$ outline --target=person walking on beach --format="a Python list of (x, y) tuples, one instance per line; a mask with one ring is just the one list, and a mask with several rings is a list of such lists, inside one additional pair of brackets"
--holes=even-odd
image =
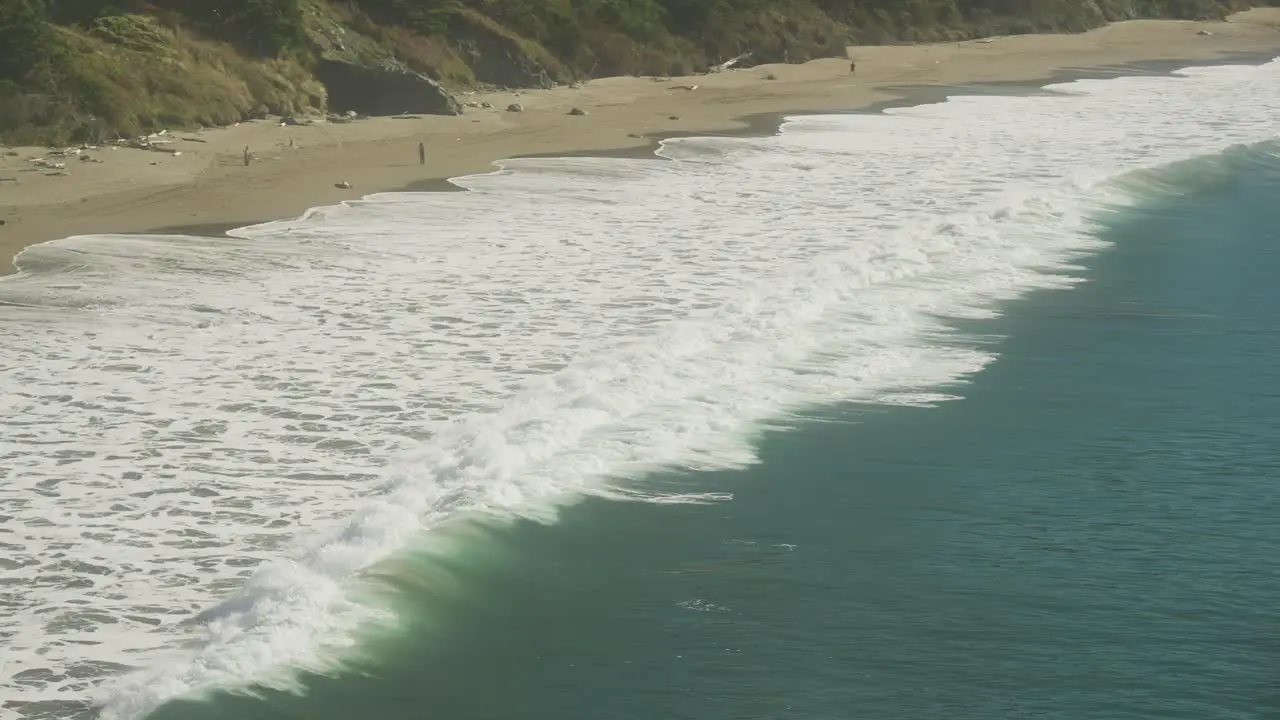
[(420, 165), (425, 165), (425, 147), (424, 143), (420, 141), (418, 144), (418, 154), (420, 162)]
[(850, 62), (850, 73), (851, 75), (855, 74), (856, 70), (856, 61), (851, 59)]
[(243, 163), (246, 168), (250, 165), (251, 155), (249, 146), (245, 146), (243, 154)]

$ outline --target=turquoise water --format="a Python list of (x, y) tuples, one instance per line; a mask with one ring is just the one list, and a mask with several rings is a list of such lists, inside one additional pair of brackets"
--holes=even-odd
[(998, 361), (951, 391), (964, 398), (931, 408), (839, 406), (761, 442), (761, 463), (745, 470), (669, 478), (674, 485), (734, 495), (723, 503), (664, 506), (592, 499), (564, 510), (556, 522), (473, 530), (446, 556), (405, 555), (381, 568), (382, 578), (398, 589), (405, 625), (365, 649), (366, 660), (337, 678), (304, 677), (301, 696), (275, 692), (170, 704), (152, 716), (158, 720), (230, 718), (528, 719), (921, 718), (1280, 718), (1280, 564), (1280, 445), (1280, 282), (1280, 160), (1265, 146), (1239, 150), (1131, 179), (1146, 201), (1104, 216), (1100, 233), (1115, 245), (1085, 262), (1083, 286), (1037, 293), (1008, 307), (1006, 315), (962, 328), (999, 352)]

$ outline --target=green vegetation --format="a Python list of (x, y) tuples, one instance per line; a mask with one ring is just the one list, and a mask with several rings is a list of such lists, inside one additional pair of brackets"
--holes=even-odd
[(393, 61), (449, 85), (534, 85), (615, 74), (684, 75), (750, 50), (756, 62), (799, 62), (818, 57), (843, 55), (845, 44), (948, 40), (986, 35), (1043, 31), (1081, 31), (1115, 20), (1136, 17), (1214, 18), (1247, 4), (1246, 0), (769, 0), (0, 0), (0, 139), (9, 142), (65, 142), (133, 134), (157, 128), (223, 124), (256, 115), (324, 109), (327, 95), (313, 73), (321, 57), (371, 65)]
[[(231, 16), (226, 26), (200, 25), (173, 11), (163, 12), (143, 2), (136, 8), (148, 14), (127, 14), (104, 2), (60, 0), (0, 0), (0, 139), (13, 143), (58, 142), (107, 139), (159, 128), (223, 125), (269, 111), (286, 112), (324, 105), (324, 90), (312, 77), (301, 54), (286, 52), (295, 39), (270, 47), (273, 38), (291, 38), (295, 29), (274, 29), (236, 35), (232, 29), (246, 20)], [(237, 38), (238, 46), (218, 41), (218, 37)], [(223, 2), (257, 6), (271, 1), (256, 3)], [(102, 12), (87, 12), (100, 5)]]

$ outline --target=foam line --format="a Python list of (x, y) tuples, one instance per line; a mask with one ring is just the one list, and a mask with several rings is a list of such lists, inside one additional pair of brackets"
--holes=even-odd
[(107, 720), (138, 719), (170, 698), (258, 681), (288, 688), (297, 669), (333, 672), (365, 623), (389, 619), (355, 592), (360, 573), (443, 524), (469, 518), (554, 518), (555, 508), (591, 494), (664, 503), (732, 501), (688, 488), (649, 489), (640, 478), (655, 468), (728, 469), (755, 461), (752, 440), (766, 426), (784, 426), (807, 408), (848, 400), (927, 406), (956, 397), (938, 390), (991, 362), (993, 346), (956, 337), (946, 326), (952, 319), (991, 317), (1008, 298), (1075, 282), (1074, 260), (1103, 246), (1091, 233), (1090, 214), (1103, 206), (1134, 202), (1133, 190), (1108, 182), (1126, 173), (1273, 137), (1280, 112), (1280, 64), (1059, 84), (1051, 97), (965, 97), (886, 113), (792, 118), (776, 138), (671, 139), (658, 152), (673, 162), (582, 158), (509, 160), (499, 172), (458, 179), (466, 193), (380, 195), (243, 230), (223, 243), (187, 237), (84, 236), (34, 246), (19, 255), (20, 273), (0, 280), (0, 409), (8, 424), (0, 443), (0, 509), (12, 517), (0, 539), (5, 574), (24, 583), (0, 613), (5, 653), (0, 689), (18, 702), (97, 700)]

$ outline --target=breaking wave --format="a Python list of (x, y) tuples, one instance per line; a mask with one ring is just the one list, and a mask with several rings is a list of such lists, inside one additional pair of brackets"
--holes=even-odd
[(793, 117), (777, 137), (669, 140), (653, 160), (577, 158), (508, 161), (495, 173), (457, 179), (466, 193), (385, 194), (242, 230), (223, 240), (171, 236), (84, 236), (34, 246), (18, 256), (19, 274), (0, 280), (0, 409), (8, 420), (0, 445), (0, 507), (8, 518), (0, 566), (15, 583), (0, 589), (0, 638), (7, 648), (0, 681), (22, 716), (92, 697), (106, 719), (139, 718), (173, 697), (251, 683), (289, 687), (297, 670), (335, 671), (366, 625), (394, 622), (394, 615), (359, 588), (365, 570), (450, 523), (523, 517), (553, 522), (557, 507), (589, 495), (663, 503), (724, 501), (696, 487), (655, 489), (642, 480), (654, 468), (719, 469), (751, 464), (756, 433), (790, 424), (807, 409), (842, 401), (928, 405), (955, 398), (938, 390), (991, 362), (992, 349), (948, 329), (955, 319), (991, 317), (1004, 299), (1079, 281), (1075, 260), (1102, 247), (1089, 219), (1100, 208), (1132, 202), (1142, 170), (1273, 138), (1280, 109), (1280, 64), (1186, 69), (1171, 76), (1077, 81), (1038, 97), (956, 97), (944, 103), (865, 114)]

